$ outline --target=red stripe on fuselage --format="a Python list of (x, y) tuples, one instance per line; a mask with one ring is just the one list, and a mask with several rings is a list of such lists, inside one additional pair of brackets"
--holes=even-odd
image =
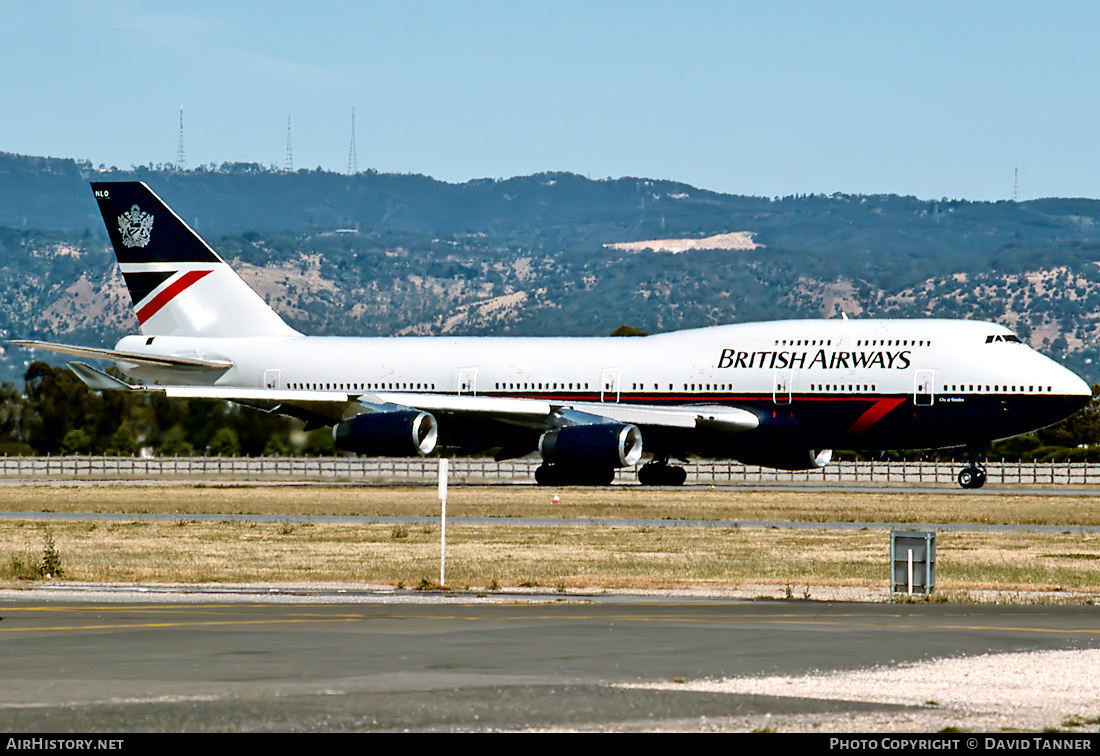
[(904, 398), (894, 398), (886, 398), (875, 401), (873, 405), (864, 412), (848, 430), (848, 433), (861, 433), (867, 431), (887, 414), (898, 406), (907, 400)]
[(137, 310), (136, 314), (140, 325), (144, 323), (179, 294), (213, 271), (209, 270), (193, 270), (183, 273), (145, 305)]

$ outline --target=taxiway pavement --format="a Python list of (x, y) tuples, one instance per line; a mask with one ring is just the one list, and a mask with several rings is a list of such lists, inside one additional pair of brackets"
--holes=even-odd
[[(112, 591), (0, 591), (0, 729), (22, 732), (597, 730), (819, 729), (865, 730), (875, 722), (905, 730), (960, 726), (967, 713), (929, 701), (891, 703), (889, 697), (814, 695), (813, 679), (874, 669), (905, 670), (934, 659), (989, 658), (988, 654), (1100, 650), (1100, 609), (1090, 606), (911, 604), (804, 601), (742, 601), (677, 596), (442, 594), (339, 588), (297, 596), (263, 590), (176, 592), (131, 587)], [(803, 680), (795, 695), (698, 684), (764, 677)], [(1021, 726), (1045, 726), (1046, 719), (1087, 714), (1068, 699), (1065, 707)]]

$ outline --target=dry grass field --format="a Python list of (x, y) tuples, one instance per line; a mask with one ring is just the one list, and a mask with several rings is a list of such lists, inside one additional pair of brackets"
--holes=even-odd
[[(1073, 526), (1100, 524), (1096, 497), (995, 494), (965, 495), (950, 491), (920, 493), (685, 490), (674, 491), (632, 488), (563, 489), (556, 504), (547, 488), (451, 488), (447, 516), (500, 517), (500, 523), (471, 524), (449, 519), (447, 533), (447, 586), (486, 590), (529, 585), (547, 589), (701, 589), (764, 583), (790, 586), (794, 595), (809, 595), (828, 586), (885, 586), (890, 539), (883, 529), (834, 530), (737, 525), (674, 527), (676, 520), (817, 522), (1057, 525), (1068, 530), (1054, 533), (953, 530), (937, 534), (937, 588), (945, 592), (1038, 590), (1100, 595), (1100, 535), (1074, 533)], [(414, 587), (434, 585), (439, 573), (439, 524), (339, 524), (278, 520), (285, 515), (439, 516), (435, 487), (277, 486), (192, 485), (41, 485), (0, 487), (0, 511), (162, 514), (162, 519), (0, 520), (0, 582), (25, 585), (50, 549), (59, 558), (64, 579), (93, 582), (330, 582)], [(583, 524), (516, 524), (515, 517), (590, 519)], [(637, 525), (601, 524), (600, 519), (667, 522)], [(237, 515), (233, 520), (194, 520), (193, 514)]]

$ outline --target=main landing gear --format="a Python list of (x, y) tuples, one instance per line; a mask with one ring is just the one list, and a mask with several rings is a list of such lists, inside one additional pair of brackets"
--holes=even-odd
[(615, 469), (611, 467), (587, 467), (565, 466), (558, 464), (542, 464), (536, 469), (535, 474), (536, 483), (541, 486), (559, 486), (566, 485), (589, 486), (610, 486), (615, 478)]
[(958, 482), (963, 489), (977, 489), (983, 487), (986, 481), (986, 468), (983, 448), (978, 447), (970, 447), (967, 451), (968, 466), (958, 473)]
[[(536, 482), (541, 486), (562, 485), (597, 486), (607, 486), (612, 484), (615, 474), (615, 469), (604, 467), (581, 467), (556, 464), (542, 464), (535, 471)], [(687, 472), (682, 466), (668, 465), (668, 458), (651, 460), (638, 469), (637, 477), (640, 484), (646, 486), (681, 486), (686, 482)]]
[(637, 477), (640, 484), (650, 486), (682, 486), (686, 480), (686, 471), (683, 467), (668, 465), (668, 458), (655, 459), (644, 465), (639, 469)]

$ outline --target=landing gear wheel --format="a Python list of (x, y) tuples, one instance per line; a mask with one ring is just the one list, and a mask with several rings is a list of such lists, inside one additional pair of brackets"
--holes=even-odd
[(983, 487), (986, 481), (986, 471), (976, 466), (971, 466), (961, 470), (958, 476), (958, 481), (961, 487), (965, 489), (977, 489)]
[(642, 466), (637, 473), (639, 484), (649, 486), (682, 486), (686, 481), (686, 470), (679, 466), (670, 466), (664, 461), (653, 461)]
[(968, 466), (961, 471), (958, 476), (958, 482), (963, 489), (977, 489), (983, 487), (986, 482), (985, 449), (987, 445), (979, 445), (975, 444), (968, 447), (966, 451)]

